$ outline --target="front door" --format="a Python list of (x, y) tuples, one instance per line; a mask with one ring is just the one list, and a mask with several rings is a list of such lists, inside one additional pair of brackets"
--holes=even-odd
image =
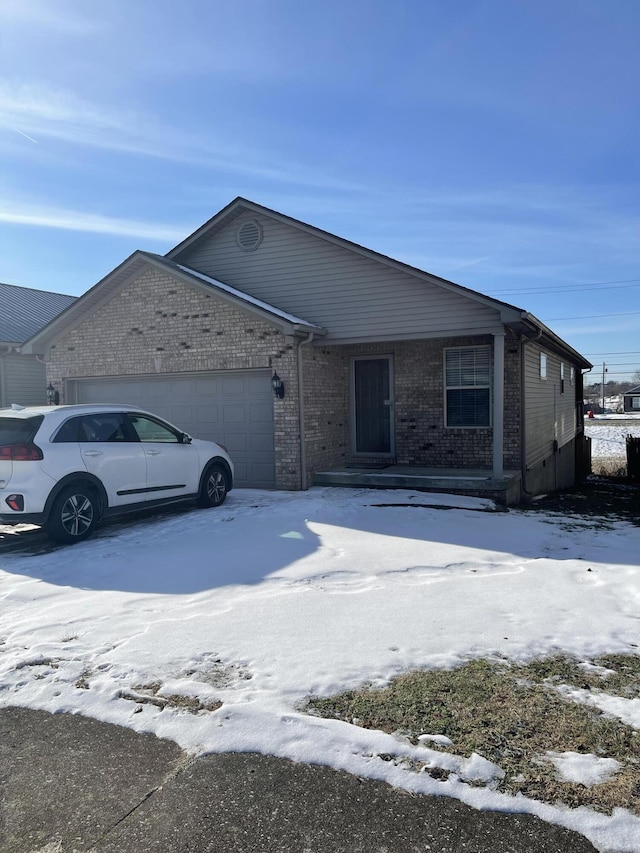
[(374, 456), (390, 456), (394, 453), (393, 441), (392, 361), (390, 356), (357, 358), (353, 360), (352, 377), (352, 395), (353, 445), (355, 454)]

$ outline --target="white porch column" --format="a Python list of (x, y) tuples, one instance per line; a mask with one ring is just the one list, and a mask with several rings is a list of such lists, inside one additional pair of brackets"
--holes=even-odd
[(503, 443), (504, 421), (504, 348), (505, 332), (494, 334), (493, 363), (494, 361), (493, 383), (493, 478), (499, 478), (503, 477)]

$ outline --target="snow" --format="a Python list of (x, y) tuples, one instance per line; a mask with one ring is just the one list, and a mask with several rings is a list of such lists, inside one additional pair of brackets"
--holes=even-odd
[[(585, 808), (571, 810), (495, 791), (502, 770), (477, 754), (465, 758), (437, 748), (445, 742), (425, 732), (416, 747), (403, 738), (301, 713), (300, 704), (309, 694), (326, 695), (365, 683), (386, 684), (392, 676), (415, 667), (452, 667), (476, 656), (502, 656), (518, 662), (560, 650), (587, 659), (606, 652), (636, 652), (640, 606), (640, 528), (619, 521), (598, 530), (539, 513), (493, 512), (487, 500), (401, 491), (317, 488), (301, 493), (235, 490), (221, 508), (165, 515), (120, 527), (105, 527), (93, 538), (73, 547), (34, 546), (31, 552), (0, 553), (0, 704), (79, 713), (172, 739), (189, 752), (255, 751), (330, 766), (417, 792), (454, 796), (478, 808), (530, 813), (584, 833), (600, 851), (630, 852), (640, 850), (640, 820), (620, 808), (611, 817)], [(640, 723), (637, 704), (593, 692), (577, 700), (607, 704), (606, 711)], [(597, 766), (563, 757), (557, 766), (589, 783)], [(170, 703), (174, 695), (184, 696), (219, 709), (191, 713)], [(426, 766), (450, 770), (447, 780), (439, 781), (418, 768)]]
[(631, 435), (635, 437), (640, 437), (640, 417), (631, 415), (606, 415), (585, 419), (585, 435), (591, 439), (592, 445), (592, 459), (601, 458), (619, 458), (626, 462), (626, 436)]
[(602, 758), (592, 754), (577, 753), (572, 751), (560, 753), (549, 751), (545, 755), (556, 767), (559, 779), (569, 782), (580, 783), (588, 787), (604, 782), (614, 776), (621, 767), (620, 763), (614, 759), (608, 758)]

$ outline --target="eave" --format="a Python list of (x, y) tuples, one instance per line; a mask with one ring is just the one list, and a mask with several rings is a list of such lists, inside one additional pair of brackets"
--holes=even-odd
[(254, 315), (282, 331), (284, 335), (299, 336), (313, 332), (317, 336), (325, 335), (325, 330), (258, 300), (253, 299), (235, 289), (179, 265), (161, 256), (137, 250), (117, 267), (73, 303), (46, 326), (21, 346), (21, 352), (28, 354), (45, 354), (53, 343), (113, 298), (118, 291), (139, 276), (146, 268), (156, 268), (209, 295), (214, 294), (222, 300)]

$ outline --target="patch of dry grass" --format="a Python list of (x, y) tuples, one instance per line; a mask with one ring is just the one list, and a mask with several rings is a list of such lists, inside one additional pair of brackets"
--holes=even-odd
[[(476, 659), (454, 670), (416, 671), (399, 676), (383, 689), (369, 687), (326, 698), (311, 697), (304, 706), (308, 712), (391, 733), (404, 733), (416, 744), (421, 733), (446, 735), (454, 744), (447, 750), (467, 757), (474, 751), (500, 766), (505, 773), (498, 790), (574, 807), (583, 805), (609, 812), (615, 807), (625, 807), (640, 815), (640, 735), (631, 727), (604, 715), (597, 710), (563, 698), (554, 686), (561, 683), (589, 689), (599, 689), (629, 697), (639, 695), (640, 658), (630, 655), (609, 655), (592, 662), (613, 672), (585, 667), (569, 657), (558, 656), (522, 666)], [(618, 760), (622, 766), (615, 776), (591, 787), (559, 780), (554, 766), (545, 757), (546, 751), (584, 753)]]
[(139, 705), (150, 704), (160, 708), (174, 708), (193, 713), (217, 711), (224, 704), (218, 700), (202, 700), (195, 696), (183, 694), (159, 694), (162, 684), (158, 682), (149, 682), (151, 683), (134, 685), (131, 690), (121, 690), (117, 696), (135, 702)]
[(597, 457), (592, 459), (592, 473), (598, 476), (621, 477), (623, 478), (627, 476), (627, 467), (626, 458), (618, 456), (612, 456), (610, 457)]

